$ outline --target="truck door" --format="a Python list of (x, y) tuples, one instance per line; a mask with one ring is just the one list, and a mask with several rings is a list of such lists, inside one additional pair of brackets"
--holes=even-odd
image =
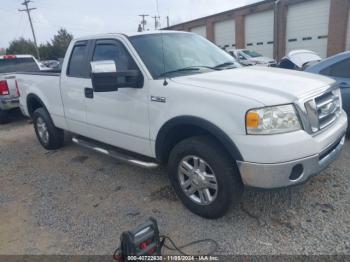
[(85, 90), (84, 88), (91, 85), (88, 54), (89, 49), (88, 47), (89, 41), (77, 41), (71, 49), (66, 52), (70, 55), (67, 65), (63, 67), (61, 81), (61, 92), (64, 108), (65, 116), (69, 130), (78, 134), (84, 135), (88, 136), (88, 130), (86, 121), (85, 98)]
[[(145, 155), (151, 155), (151, 149), (149, 135), (149, 97), (147, 88), (144, 85), (143, 88), (119, 88), (118, 91), (106, 92), (95, 92), (91, 95), (86, 97), (86, 107), (87, 121), (91, 133), (90, 137), (102, 142)], [(91, 55), (91, 60), (96, 61), (111, 60), (115, 61), (117, 71), (134, 70), (140, 70), (131, 54), (121, 40), (112, 39), (95, 40), (93, 51)], [(90, 81), (90, 88), (92, 93), (92, 85)]]

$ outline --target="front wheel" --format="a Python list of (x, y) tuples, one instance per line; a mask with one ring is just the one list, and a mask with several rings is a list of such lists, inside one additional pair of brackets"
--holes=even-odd
[(42, 108), (38, 108), (33, 114), (33, 122), (36, 135), (39, 141), (44, 148), (50, 150), (59, 149), (57, 148), (63, 147), (62, 146), (64, 142), (64, 131), (54, 126), (54, 123), (53, 123), (49, 114), (46, 109)]
[(222, 147), (215, 141), (207, 137), (194, 137), (185, 140), (177, 144), (170, 154), (168, 167), (170, 180), (178, 196), (187, 208), (197, 215), (207, 218), (218, 218), (224, 215), (231, 206), (239, 203), (243, 190), (243, 185), (234, 163)]

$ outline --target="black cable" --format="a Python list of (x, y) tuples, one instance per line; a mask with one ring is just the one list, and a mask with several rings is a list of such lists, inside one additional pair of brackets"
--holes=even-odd
[[(219, 246), (219, 245), (215, 240), (211, 239), (207, 239), (197, 240), (181, 246), (177, 247), (173, 240), (170, 237), (162, 235), (161, 238), (163, 238), (164, 243), (164, 247), (168, 249), (173, 251), (177, 251), (183, 255), (187, 256), (191, 256), (182, 251), (182, 249), (187, 247), (192, 246), (196, 244), (203, 243), (212, 243), (213, 245), (212, 251), (211, 249), (207, 254), (203, 254), (193, 255), (196, 256), (203, 256), (201, 255), (208, 256), (213, 255), (217, 250)], [(169, 241), (173, 247), (169, 247), (169, 246), (165, 244), (165, 240), (169, 240)]]
[(121, 248), (119, 247), (114, 251), (113, 255), (113, 259), (117, 261), (120, 261), (120, 257), (121, 253), (120, 255)]

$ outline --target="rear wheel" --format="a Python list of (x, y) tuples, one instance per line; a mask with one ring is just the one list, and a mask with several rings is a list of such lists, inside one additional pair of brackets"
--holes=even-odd
[(9, 114), (8, 111), (5, 111), (0, 109), (0, 124), (5, 124), (9, 122), (10, 122)]
[(208, 218), (217, 218), (223, 216), (232, 205), (239, 203), (243, 190), (243, 185), (232, 160), (221, 146), (213, 140), (207, 137), (194, 137), (185, 140), (177, 144), (170, 154), (168, 167), (170, 180), (177, 194), (186, 207), (196, 214)]
[(57, 148), (63, 147), (62, 146), (64, 142), (64, 131), (54, 126), (54, 125), (49, 114), (46, 109), (42, 108), (38, 108), (33, 114), (33, 122), (36, 135), (39, 141), (44, 148), (50, 150), (59, 149)]

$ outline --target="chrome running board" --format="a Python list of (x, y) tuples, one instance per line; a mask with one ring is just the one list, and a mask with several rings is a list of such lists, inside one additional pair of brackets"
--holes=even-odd
[(120, 161), (122, 161), (130, 164), (136, 166), (149, 169), (153, 169), (159, 167), (159, 164), (149, 161), (152, 160), (145, 157), (135, 157), (119, 151), (118, 149), (112, 146), (101, 143), (84, 137), (78, 136), (72, 138), (72, 141), (76, 144), (86, 148), (91, 149), (95, 151), (112, 157)]

